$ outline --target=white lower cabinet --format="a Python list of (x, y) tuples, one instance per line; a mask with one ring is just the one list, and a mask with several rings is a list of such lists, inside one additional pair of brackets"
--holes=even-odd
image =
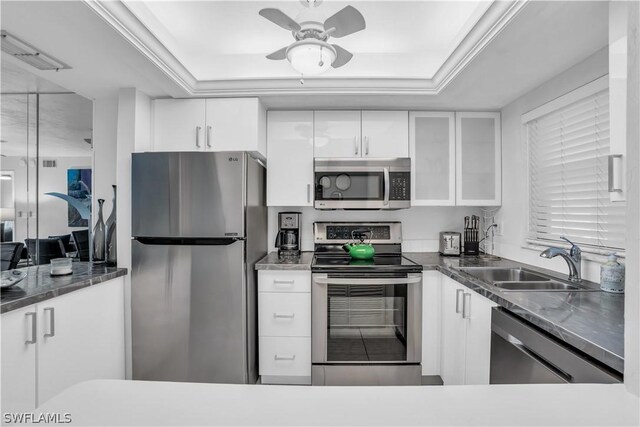
[(496, 304), (446, 276), (442, 275), (441, 280), (441, 359), (441, 376), (445, 385), (457, 385), (461, 384), (474, 385), (489, 384), (491, 333), (491, 310)]
[(4, 412), (32, 410), (70, 386), (83, 381), (94, 379), (125, 379), (124, 320), (124, 281), (120, 277), (107, 282), (83, 289), (14, 311), (2, 315), (2, 406)]
[(263, 384), (311, 384), (311, 275), (309, 271), (258, 271), (259, 371)]
[(433, 376), (440, 375), (441, 369), (440, 351), (441, 341), (441, 272), (435, 271), (423, 271), (422, 308), (422, 356), (421, 367), (423, 376)]

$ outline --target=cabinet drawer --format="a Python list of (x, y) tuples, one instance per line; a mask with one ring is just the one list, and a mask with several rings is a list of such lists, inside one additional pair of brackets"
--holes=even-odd
[(261, 376), (311, 376), (311, 338), (295, 337), (288, 337), (284, 338), (276, 337), (260, 337), (259, 340), (259, 364)]
[(273, 292), (269, 293), (259, 293), (259, 336), (281, 337), (286, 336), (309, 337), (311, 329), (311, 293), (277, 293)]
[(259, 292), (311, 292), (311, 276), (310, 271), (258, 271), (258, 288)]

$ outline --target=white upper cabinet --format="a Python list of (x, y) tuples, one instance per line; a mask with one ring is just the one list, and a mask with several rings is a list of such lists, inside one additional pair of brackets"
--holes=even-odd
[(408, 111), (362, 111), (362, 157), (383, 158), (409, 157), (408, 134)]
[(313, 143), (313, 130), (314, 124), (312, 111), (269, 111), (267, 118), (267, 144), (268, 156), (267, 179), (267, 206), (313, 206), (313, 184), (314, 180), (313, 167), (314, 148)]
[(216, 151), (240, 151), (257, 152), (266, 156), (266, 111), (258, 98), (240, 98), (234, 99), (219, 98), (206, 100), (206, 133), (205, 138), (207, 150)]
[(338, 158), (361, 157), (361, 111), (314, 111), (314, 156), (324, 158)]
[(205, 144), (204, 140), (205, 114), (205, 99), (160, 99), (153, 101), (153, 143), (154, 151), (203, 151)]
[(218, 98), (216, 99), (163, 99), (153, 101), (153, 151), (247, 151), (266, 156), (266, 112), (258, 98)]
[(392, 158), (409, 156), (408, 133), (408, 111), (314, 111), (314, 157), (325, 158)]
[(471, 113), (467, 112), (456, 113), (456, 151), (457, 155), (456, 172), (456, 204), (468, 206), (501, 206), (501, 132), (500, 113), (482, 112)]
[(456, 176), (455, 139), (455, 114), (451, 112), (411, 112), (409, 116), (409, 145), (412, 168), (411, 198), (413, 206), (451, 206), (456, 204), (455, 191)]

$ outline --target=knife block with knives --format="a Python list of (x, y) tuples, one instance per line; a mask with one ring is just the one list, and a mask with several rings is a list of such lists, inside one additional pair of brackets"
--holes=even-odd
[(464, 249), (463, 253), (466, 255), (479, 255), (479, 236), (480, 218), (475, 215), (470, 216), (465, 216), (464, 221)]

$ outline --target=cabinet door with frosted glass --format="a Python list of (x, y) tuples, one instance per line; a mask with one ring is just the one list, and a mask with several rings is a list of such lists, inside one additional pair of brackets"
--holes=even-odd
[(464, 112), (456, 114), (456, 204), (470, 206), (501, 206), (501, 130), (500, 113), (484, 112)]
[(455, 115), (451, 112), (411, 112), (409, 119), (409, 142), (412, 165), (412, 172), (411, 198), (413, 206), (448, 206), (455, 205)]

